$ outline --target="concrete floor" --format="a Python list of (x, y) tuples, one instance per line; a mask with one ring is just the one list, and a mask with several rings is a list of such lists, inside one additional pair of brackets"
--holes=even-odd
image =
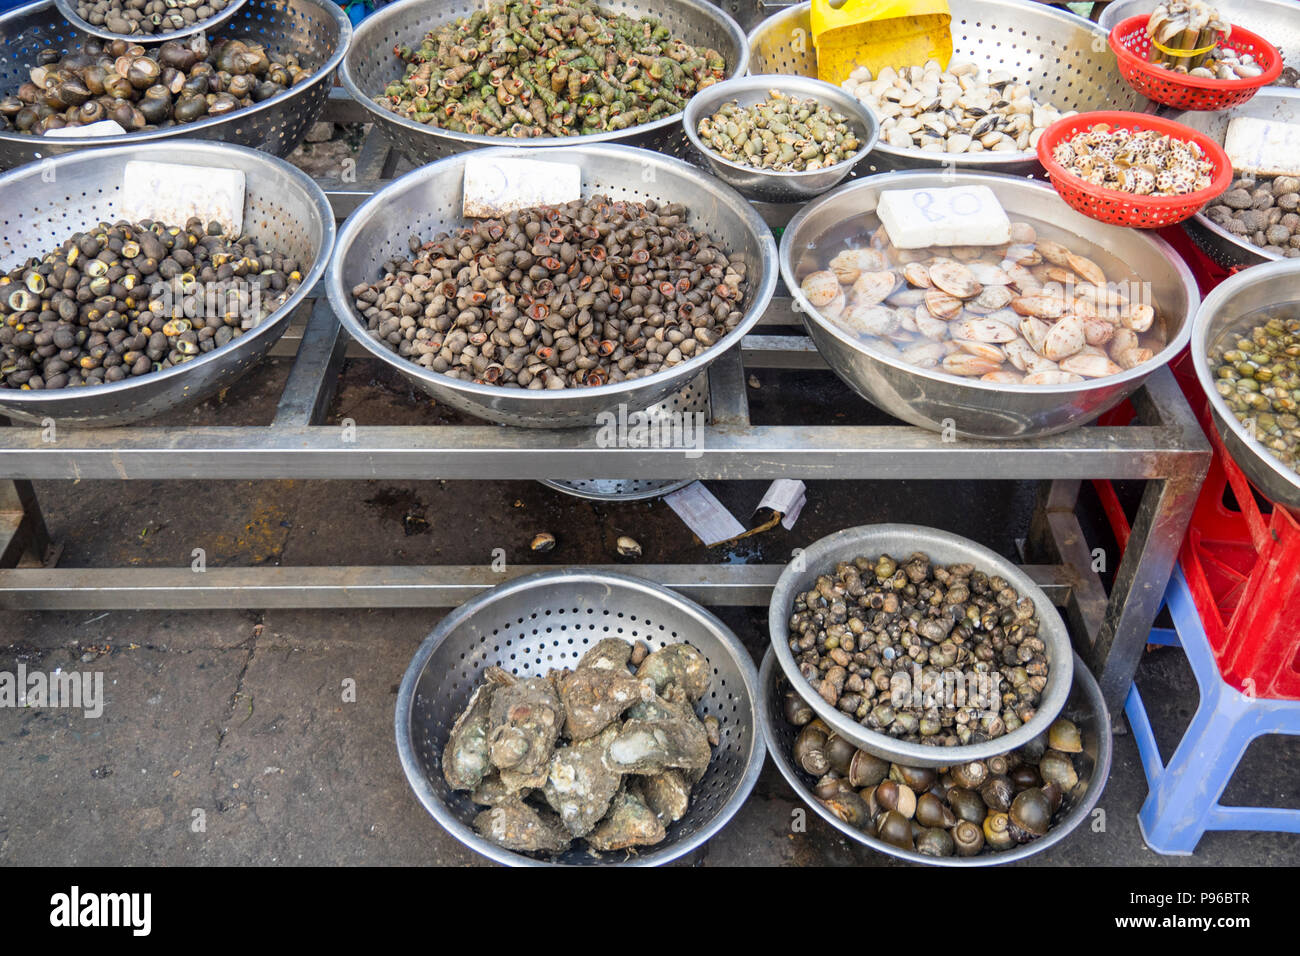
[[(400, 677), (420, 641), (445, 612), (425, 609), (370, 611), (190, 611), (180, 607), (164, 612), (0, 613), (0, 670), (94, 670), (104, 674), (107, 703), (99, 720), (64, 710), (0, 708), (0, 864), (482, 864), (446, 834), (417, 803), (403, 777), (393, 741), (393, 708)], [(769, 532), (723, 555), (701, 547), (662, 503), (600, 504), (568, 498), (533, 482), (196, 482), (41, 482), (36, 486), (52, 533), (63, 546), (61, 565), (188, 565), (192, 548), (205, 547), (208, 565), (487, 563), (498, 546), (519, 564), (609, 563), (618, 534), (637, 536), (649, 562), (774, 561), (838, 528), (885, 519), (949, 527), (1010, 556), (1026, 528), (1034, 488), (1022, 483), (816, 482), (795, 530)], [(1300, 859), (1300, 836), (1208, 833), (1193, 858), (1160, 858), (1141, 843), (1135, 815), (1147, 791), (1131, 736), (1117, 735), (1113, 772), (1103, 797), (1105, 832), (1082, 829), (1036, 862), (1047, 864), (1275, 865)], [(753, 795), (725, 830), (692, 859), (709, 865), (890, 864), (891, 860), (850, 842), (809, 813), (807, 833), (791, 833), (792, 813), (802, 805), (769, 762)], [(877, 414), (822, 373), (768, 374), (750, 394), (756, 422), (777, 422), (796, 414), (869, 422)], [(362, 422), (453, 421), (453, 416), (358, 362), (346, 367), (333, 414)], [(1224, 802), (1300, 806), (1300, 740), (1266, 737), (1250, 750)], [(1139, 678), (1166, 754), (1195, 707), (1195, 686), (1179, 651), (1159, 650), (1145, 657)], [(244, 424), (268, 419), (288, 363), (267, 363), (217, 401), (173, 416), (177, 423)], [(758, 658), (767, 642), (765, 610), (718, 609)], [(757, 502), (765, 483), (712, 484), (711, 489), (740, 517)], [(526, 542), (542, 529), (556, 533), (560, 545), (546, 557), (529, 553)], [(343, 700), (344, 681), (355, 681), (355, 703)]]

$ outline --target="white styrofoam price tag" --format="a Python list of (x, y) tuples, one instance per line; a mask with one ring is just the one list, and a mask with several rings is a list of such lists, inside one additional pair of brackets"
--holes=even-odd
[(664, 497), (664, 501), (706, 546), (728, 540), (744, 533), (746, 529), (715, 496), (697, 481)]
[(1300, 124), (1238, 116), (1230, 121), (1223, 145), (1234, 170), (1238, 172), (1250, 171), (1262, 175), (1300, 175)]
[(802, 481), (791, 479), (776, 479), (771, 484), (756, 508), (755, 511), (766, 507), (783, 515), (781, 523), (786, 530), (792, 529), (806, 501), (806, 486)]
[(43, 136), (51, 138), (84, 138), (111, 135), (123, 135), (127, 131), (114, 120), (109, 119), (78, 126), (70, 126), (46, 131)]
[(232, 236), (242, 235), (245, 191), (245, 174), (235, 169), (137, 161), (129, 161), (124, 168), (122, 194), (119, 209), (120, 218), (131, 221), (150, 220), (182, 226), (192, 217), (199, 217), (205, 224), (215, 220)]
[(877, 213), (893, 245), (900, 249), (919, 249), (934, 246), (986, 246), (1006, 244), (1010, 239), (1010, 221), (1000, 202), (989, 187), (980, 184), (949, 187), (883, 191), (878, 202)]
[(472, 157), (466, 161), (463, 179), (463, 215), (470, 218), (492, 218), (512, 211), (547, 205), (559, 205), (581, 199), (582, 170), (580, 166), (570, 163), (543, 162), (529, 159)]

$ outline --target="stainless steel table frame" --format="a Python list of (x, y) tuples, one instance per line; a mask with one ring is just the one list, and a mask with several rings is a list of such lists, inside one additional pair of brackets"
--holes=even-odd
[[(84, 609), (449, 607), (534, 568), (522, 566), (499, 573), (485, 566), (373, 566), (212, 568), (199, 575), (188, 568), (60, 568), (31, 485), (32, 480), (299, 479), (555, 479), (587, 472), (599, 454), (601, 478), (914, 480), (958, 475), (970, 480), (1042, 480), (1026, 551), (1028, 572), (1066, 612), (1079, 650), (1097, 675), (1112, 715), (1120, 713), (1210, 461), (1210, 447), (1169, 370), (1161, 369), (1134, 397), (1136, 423), (1121, 427), (1086, 427), (1032, 442), (945, 441), (941, 435), (910, 426), (756, 425), (750, 423), (746, 386), (747, 370), (763, 368), (825, 369), (788, 298), (778, 298), (743, 344), (717, 360), (709, 372), (711, 417), (698, 458), (670, 448), (600, 448), (596, 430), (513, 429), (491, 425), (419, 426), (357, 426), (344, 442), (339, 425), (323, 423), (345, 356), (365, 354), (341, 331), (319, 287), (271, 354), (294, 359), (271, 426), (166, 428), (144, 425), (109, 429), (59, 429), (57, 443), (45, 442), (40, 427), (0, 427), (0, 609)], [(1128, 545), (1107, 595), (1075, 511), (1082, 480), (1103, 478), (1145, 482)], [(644, 576), (705, 604), (765, 606), (782, 565), (620, 565), (612, 570)], [(394, 174), (399, 158), (373, 133), (363, 146), (355, 172), (323, 184), (340, 219)], [(359, 106), (335, 95), (325, 118), (346, 123), (363, 119)]]

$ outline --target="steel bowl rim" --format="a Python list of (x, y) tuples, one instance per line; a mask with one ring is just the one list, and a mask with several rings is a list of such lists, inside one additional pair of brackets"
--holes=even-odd
[(189, 36), (193, 34), (217, 28), (226, 24), (249, 0), (231, 0), (227, 7), (213, 16), (185, 27), (155, 34), (118, 34), (101, 27), (95, 27), (79, 15), (76, 11), (74, 0), (53, 0), (56, 7), (72, 26), (81, 31), (103, 39), (113, 40), (120, 39), (136, 43), (160, 43)]
[[(942, 174), (929, 170), (893, 171), (860, 178), (836, 188), (806, 205), (793, 217), (783, 233), (779, 251), (779, 263), (782, 277), (806, 324), (812, 322), (824, 333), (832, 335), (839, 343), (890, 367), (927, 380), (948, 384), (959, 383), (977, 391), (1031, 395), (1074, 394), (1094, 387), (1118, 385), (1145, 378), (1172, 359), (1187, 343), (1191, 334), (1192, 318), (1200, 302), (1199, 290), (1190, 268), (1165, 239), (1146, 230), (1144, 237), (1156, 245), (1165, 256), (1181, 281), (1188, 297), (1188, 312), (1180, 329), (1150, 361), (1119, 374), (1072, 384), (1049, 385), (1002, 384), (983, 381), (910, 365), (897, 358), (886, 355), (857, 340), (830, 320), (824, 319), (803, 293), (795, 279), (793, 237), (805, 220), (825, 205), (835, 202), (843, 192), (860, 189), (908, 188), (908, 179), (930, 178)], [(976, 178), (975, 184), (995, 182), (1043, 191), (1065, 206), (1069, 207), (1050, 184), (1014, 176), (971, 170), (958, 175)]]
[[(155, 141), (177, 138), (190, 138), (193, 131), (207, 129), (229, 122), (234, 118), (245, 119), (257, 113), (271, 110), (315, 85), (329, 79), (339, 67), (350, 45), (352, 30), (351, 21), (334, 0), (307, 0), (332, 16), (338, 30), (338, 42), (334, 50), (306, 81), (291, 87), (259, 103), (216, 117), (209, 116), (194, 122), (166, 128), (89, 137), (53, 138), (9, 131), (0, 131), (0, 140), (25, 145), (44, 143), (73, 152), (88, 148), (147, 145)], [(0, 16), (0, 25), (8, 18), (54, 6), (54, 0), (36, 0)]]
[[(829, 178), (831, 173), (839, 173), (841, 180), (878, 145), (881, 125), (869, 107), (840, 88), (815, 78), (786, 74), (752, 74), (731, 78), (707, 88), (689, 99), (682, 116), (683, 129), (691, 144), (712, 162), (738, 174), (759, 174), (771, 179), (773, 185), (803, 185), (819, 177)], [(817, 99), (820, 104), (840, 108), (837, 104), (817, 97), (828, 95), (826, 91), (853, 104), (849, 109), (854, 115), (850, 117), (865, 131), (863, 145), (851, 156), (831, 166), (813, 170), (785, 171), (770, 171), (738, 163), (724, 158), (700, 139), (697, 129), (699, 114), (707, 108), (702, 102), (713, 95), (747, 92), (773, 82), (779, 81), (781, 90), (788, 90), (797, 95)]]
[(748, 762), (733, 792), (709, 822), (694, 833), (661, 850), (639, 855), (628, 861), (609, 860), (605, 865), (655, 866), (677, 859), (711, 839), (731, 820), (749, 796), (763, 767), (767, 749), (760, 729), (762, 716), (758, 671), (747, 649), (725, 623), (699, 604), (665, 586), (631, 575), (578, 568), (561, 568), (531, 573), (483, 592), (448, 613), (424, 639), (404, 673), (395, 706), (395, 729), (398, 754), (407, 781), (423, 806), (441, 826), (466, 847), (501, 864), (517, 866), (552, 866), (559, 865), (504, 849), (481, 837), (453, 815), (434, 791), (422, 769), (412, 741), (413, 715), (416, 687), (432, 655), (451, 634), (474, 615), (503, 596), (539, 587), (546, 588), (569, 582), (598, 584), (612, 582), (686, 611), (726, 647), (738, 669), (750, 701), (750, 752)]
[(775, 653), (770, 648), (761, 663), (759, 680), (764, 697), (759, 713), (767, 749), (782, 776), (800, 799), (823, 819), (850, 839), (881, 853), (918, 864), (947, 867), (983, 867), (1015, 862), (1037, 854), (1062, 841), (1075, 831), (1096, 805), (1107, 784), (1113, 758), (1113, 744), (1111, 738), (1111, 720), (1098, 684), (1077, 652), (1073, 652), (1073, 680), (1081, 684), (1084, 694), (1093, 706), (1102, 731), (1097, 734), (1097, 757), (1089, 784), (1081, 800), (1072, 806), (1060, 823), (1044, 836), (1010, 850), (971, 857), (932, 857), (890, 845), (839, 819), (812, 794), (779, 745), (766, 696), (770, 688), (775, 691), (779, 674)]
[[(1214, 386), (1214, 376), (1208, 360), (1210, 326), (1226, 301), (1244, 287), (1266, 283), (1279, 278), (1300, 279), (1300, 258), (1284, 258), (1277, 261), (1262, 263), (1227, 278), (1206, 296), (1194, 318), (1191, 348), (1194, 368), (1201, 387), (1216, 414), (1216, 419), (1225, 423), (1233, 436), (1252, 452), (1275, 476), (1296, 489), (1297, 498), (1300, 499), (1300, 475), (1290, 469), (1259, 441), (1244, 430), (1240, 422)], [(1291, 301), (1300, 301), (1300, 290)]]
[[(304, 190), (311, 200), (322, 225), (321, 243), (313, 262), (304, 274), (297, 290), (277, 309), (268, 315), (254, 328), (223, 346), (182, 364), (144, 375), (91, 387), (84, 394), (91, 396), (109, 396), (129, 391), (146, 383), (153, 384), (180, 377), (202, 364), (209, 364), (238, 342), (246, 343), (268, 335), (305, 300), (324, 275), (330, 260), (335, 237), (334, 215), (328, 199), (314, 180), (284, 159), (250, 147), (205, 140), (184, 142), (185, 149), (196, 149), (221, 154), (233, 152), (251, 162), (263, 162), (280, 167), (280, 171), (290, 175)], [(33, 390), (3, 389), (0, 393), (0, 403), (24, 406), (32, 411), (67, 399), (68, 389)], [(140, 159), (142, 151), (168, 151), (157, 158), (164, 162), (175, 144), (152, 143), (108, 148), (95, 151), (94, 158), (100, 161), (120, 155), (127, 159)], [(37, 167), (30, 164), (0, 174), (0, 196), (12, 180), (37, 173)], [(89, 161), (89, 153), (75, 151), (46, 159), (51, 171), (64, 163)]]
[[(731, 187), (678, 158), (615, 142), (587, 145), (583, 150), (599, 150), (635, 163), (661, 163), (677, 174), (706, 181), (716, 195), (721, 189), (732, 194), (735, 209), (758, 240), (762, 270), (759, 278), (747, 275), (747, 280), (754, 283), (753, 295), (739, 324), (707, 349), (684, 362), (635, 379), (589, 387), (548, 390), (530, 390), (466, 382), (426, 368), (379, 345), (356, 314), (351, 295), (352, 284), (345, 284), (342, 267), (346, 252), (374, 209), (384, 208), (391, 195), (430, 174), (444, 163), (465, 163), (468, 157), (512, 156), (531, 159), (532, 148), (497, 146), (454, 153), (408, 172), (377, 191), (348, 217), (337, 237), (325, 282), (331, 306), (348, 333), (373, 356), (420, 381), (481, 399), (508, 398), (531, 402), (536, 407), (574, 397), (615, 398), (676, 377), (690, 381), (718, 356), (737, 345), (762, 316), (774, 294), (779, 276), (776, 244), (769, 229), (752, 205)], [(564, 161), (564, 155), (556, 154), (553, 161)], [(417, 3), (425, 0), (402, 0)]]
[[(1048, 729), (1066, 703), (1072, 684), (1073, 661), (1069, 630), (1052, 602), (1018, 565), (977, 542), (943, 529), (904, 523), (879, 523), (843, 528), (812, 543), (786, 565), (773, 588), (768, 617), (770, 643), (782, 670), (793, 688), (836, 733), (863, 749), (900, 763), (931, 767), (984, 758), (1018, 748)], [(932, 543), (956, 545), (978, 554), (979, 570), (1008, 577), (1024, 597), (1033, 599), (1041, 624), (1039, 636), (1048, 635), (1044, 643), (1057, 643), (1066, 655), (1057, 654), (1052, 662), (1051, 673), (1035, 716), (1015, 730), (983, 743), (948, 747), (930, 746), (903, 741), (870, 729), (851, 719), (826, 702), (800, 673), (787, 641), (788, 622), (798, 576), (806, 573), (824, 552), (845, 543), (886, 535), (903, 535), (917, 542), (915, 549), (923, 551)], [(1064, 639), (1049, 638), (1053, 630)], [(869, 550), (877, 546), (864, 543), (860, 546)], [(1067, 680), (1060, 680), (1062, 669)]]
[[(352, 76), (348, 57), (344, 56), (339, 72), (340, 81), (352, 98), (380, 121), (393, 123), (427, 138), (451, 138), (458, 142), (472, 144), (469, 148), (516, 146), (531, 149), (575, 145), (589, 145), (617, 142), (632, 135), (664, 130), (681, 121), (684, 109), (653, 121), (623, 129), (565, 137), (552, 136), (521, 138), (456, 132), (430, 124), (423, 124), (386, 109), (376, 102), (373, 96), (363, 91)], [(673, 5), (688, 7), (712, 19), (727, 29), (740, 52), (736, 66), (730, 71), (733, 77), (744, 76), (748, 70), (749, 50), (745, 34), (733, 17), (719, 6), (700, 0), (665, 0)], [(363, 21), (356, 31), (357, 40), (401, 17), (410, 9), (426, 9), (430, 0), (399, 0), (381, 8)]]
[[(890, 145), (882, 140), (876, 144), (875, 150), (896, 160), (911, 163), (921, 161), (939, 167), (950, 163), (959, 170), (968, 165), (983, 168), (1009, 166), (1038, 162), (1037, 152), (1033, 148), (1023, 151), (1008, 151), (996, 155), (989, 151), (977, 153), (941, 154), (940, 159), (931, 159), (932, 154), (916, 148), (902, 149)], [(990, 6), (1004, 6), (1085, 27), (1100, 37), (1107, 35), (1095, 23), (1074, 13), (1031, 0), (982, 0)], [(747, 46), (770, 21), (778, 17), (796, 17), (801, 12), (811, 10), (811, 0), (804, 0), (800, 3), (781, 8), (757, 24), (746, 36)]]

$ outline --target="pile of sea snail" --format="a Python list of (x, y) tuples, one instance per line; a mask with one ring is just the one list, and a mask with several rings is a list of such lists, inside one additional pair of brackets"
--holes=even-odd
[(735, 327), (743, 316), (746, 265), (686, 224), (686, 209), (680, 204), (614, 202), (600, 195), (556, 207), (540, 207), (478, 222), (423, 242), (411, 236), (412, 259), (386, 262), (381, 281), (352, 288), (356, 308), (379, 343), (421, 366), (459, 379), (513, 388), (542, 389), (595, 386), (644, 376), (685, 361), (707, 349)]
[(986, 574), (970, 564), (937, 565), (921, 552), (900, 562), (886, 554), (837, 563), (832, 574), (819, 575), (811, 589), (796, 596), (789, 623), (789, 645), (801, 673), (827, 702), (872, 730), (905, 740), (938, 747), (981, 743), (1017, 729), (1034, 717), (1050, 671), (1034, 602), (1022, 596), (1000, 576)]
[(31, 260), (0, 278), (0, 388), (49, 389), (105, 384), (179, 365), (224, 345), (258, 325), (290, 296), (301, 280), (298, 261), (268, 250), (249, 237), (231, 238), (220, 225), (193, 218), (183, 228), (155, 222), (106, 222), (72, 236), (53, 252)]
[(231, 0), (78, 0), (76, 7), (77, 14), (92, 25), (104, 28), (110, 32), (123, 35), (167, 33), (209, 20), (227, 8)]
[(1251, 172), (1237, 177), (1228, 190), (1205, 210), (1206, 217), (1235, 236), (1276, 255), (1293, 258), (1300, 257), (1300, 176), (1257, 177)]
[(1009, 72), (994, 71), (981, 81), (976, 63), (952, 63), (946, 71), (933, 59), (923, 65), (900, 68), (885, 67), (875, 76), (864, 67), (857, 67), (841, 85), (872, 110), (881, 122), (882, 142), (894, 148), (958, 154), (972, 152), (1024, 152), (1035, 148), (1044, 128), (1063, 116), (1073, 115), (1073, 111), (1062, 112), (1049, 104), (1035, 101), (1028, 86), (1015, 80)]
[(1294, 471), (1300, 471), (1300, 318), (1292, 305), (1290, 317), (1275, 315), (1252, 325), (1247, 319), (1246, 327), (1225, 336), (1210, 353), (1209, 358), (1216, 374), (1216, 389), (1249, 433), (1268, 448), (1281, 462)]
[(1064, 717), (1054, 722), (1047, 732), (1017, 750), (983, 760), (936, 768), (920, 768), (890, 763), (858, 748), (832, 731), (798, 695), (788, 690), (782, 703), (786, 721), (801, 728), (792, 747), (797, 767), (816, 781), (810, 786), (817, 800), (839, 819), (895, 847), (933, 857), (973, 857), (984, 853), (1005, 851), (1045, 836), (1069, 806), (1081, 781), (1075, 761), (1084, 749), (1079, 727)]
[(1070, 173), (1091, 184), (1137, 195), (1165, 196), (1182, 195), (1209, 188), (1215, 169), (1198, 143), (1150, 130), (1133, 131), (1100, 123), (1057, 145), (1052, 158)]
[(790, 97), (773, 88), (765, 101), (742, 107), (735, 101), (725, 103), (712, 115), (699, 121), (697, 130), (704, 143), (726, 160), (757, 168), (783, 172), (816, 170), (847, 160), (862, 146), (845, 116), (814, 100)]
[(40, 52), (29, 79), (13, 94), (0, 98), (0, 130), (42, 134), (48, 130), (112, 120), (130, 132), (188, 123), (207, 117), (222, 116), (263, 101), (307, 79), (311, 75), (294, 54), (278, 54), (251, 40), (228, 39), (210, 46), (201, 34), (182, 40), (172, 40), (150, 50), (121, 39), (109, 41), (88, 40), (80, 50), (63, 54), (50, 48)]
[(423, 123), (470, 134), (514, 137), (569, 136), (625, 129), (679, 112), (691, 95), (725, 77), (726, 61), (717, 50), (692, 46), (672, 37), (668, 28), (655, 18), (605, 14), (589, 0), (507, 0), (430, 32), (418, 48), (397, 45), (393, 52), (408, 65), (402, 78), (390, 84), (378, 101), (388, 109)]

